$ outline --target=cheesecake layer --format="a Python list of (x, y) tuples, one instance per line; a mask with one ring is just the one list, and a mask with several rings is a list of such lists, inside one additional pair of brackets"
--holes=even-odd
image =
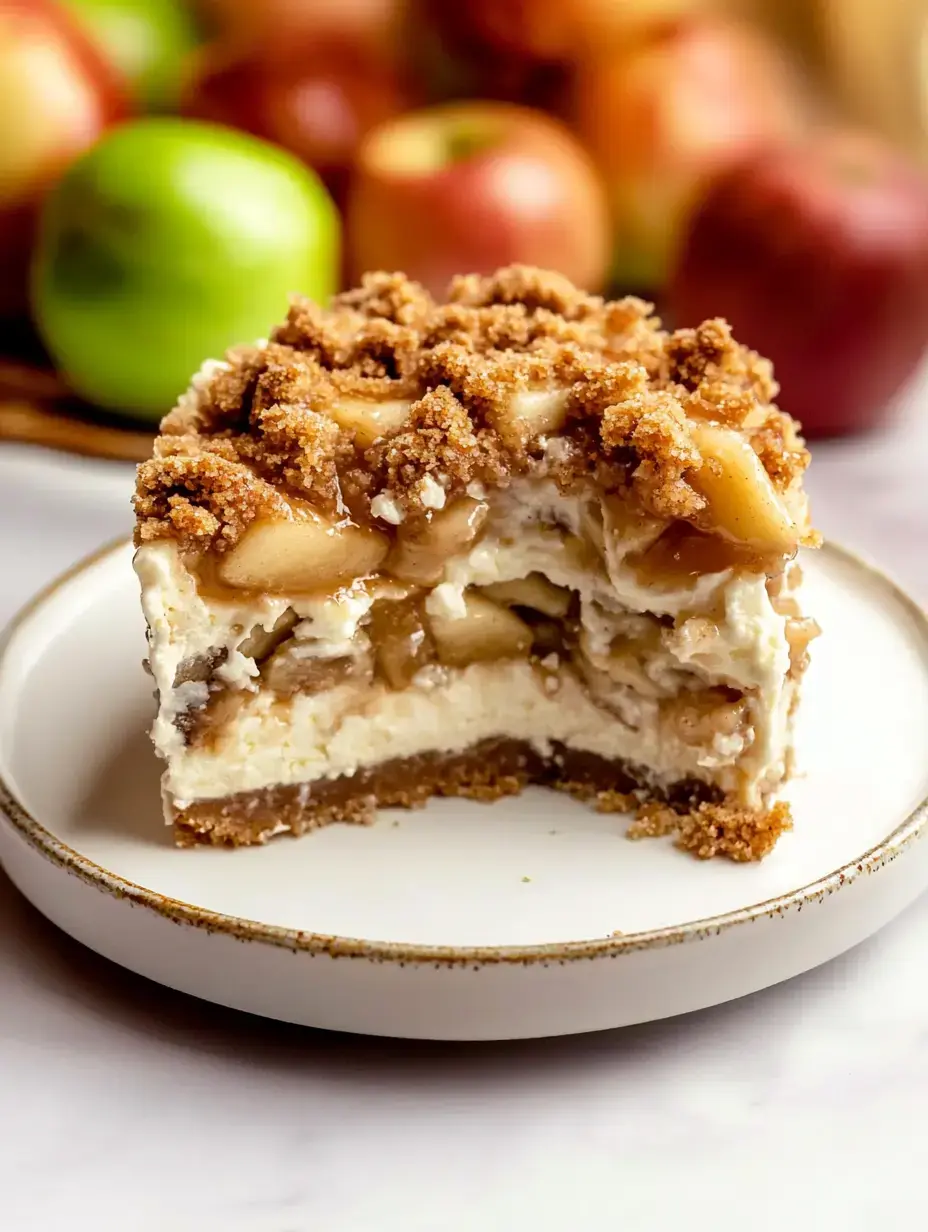
[[(284, 701), (265, 691), (253, 695), (205, 748), (191, 748), (173, 757), (164, 786), (181, 808), (190, 801), (350, 775), (383, 762), (435, 752), (458, 753), (491, 738), (509, 738), (530, 746), (544, 758), (555, 743), (611, 761), (625, 760), (648, 767), (652, 781), (664, 787), (688, 776), (715, 784), (727, 793), (737, 791), (747, 751), (758, 738), (749, 721), (736, 733), (691, 734), (677, 716), (686, 713), (686, 694), (664, 703), (615, 689), (612, 706), (596, 705), (582, 682), (569, 667), (550, 674), (527, 663), (475, 664), (433, 684), (427, 679), (402, 691), (347, 685), (315, 695), (300, 695)], [(791, 690), (785, 690), (778, 731), (765, 742), (765, 787), (772, 788), (783, 777)], [(704, 693), (692, 694), (696, 713)]]

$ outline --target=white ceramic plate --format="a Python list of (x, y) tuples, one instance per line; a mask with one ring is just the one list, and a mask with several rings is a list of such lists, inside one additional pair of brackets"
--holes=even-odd
[(663, 841), (627, 842), (622, 818), (598, 815), (560, 795), (539, 790), (490, 806), (448, 799), (415, 813), (385, 812), (372, 828), (335, 825), (303, 838), (243, 851), (175, 850), (160, 817), (157, 764), (145, 733), (152, 711), (150, 679), (142, 673), (143, 631), (129, 546), (108, 549), (56, 584), (19, 617), (0, 651), (0, 856), (17, 887), (51, 920), (99, 953), (170, 987), (251, 1012), (313, 1026), (392, 1036), (475, 1039), (543, 1036), (607, 1028), (688, 1011), (749, 993), (819, 964), (865, 938), (903, 909), (928, 884), (928, 842), (918, 841), (928, 824), (928, 620), (879, 573), (832, 547), (808, 559), (806, 605), (826, 628), (807, 678), (799, 742), (802, 774), (790, 788), (797, 825), (764, 863), (697, 862)]

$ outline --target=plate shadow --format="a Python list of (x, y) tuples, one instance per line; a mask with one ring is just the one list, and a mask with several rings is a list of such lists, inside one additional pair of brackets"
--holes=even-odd
[(150, 846), (173, 847), (170, 828), (164, 824), (160, 791), (161, 764), (157, 758), (146, 730), (140, 727), (115, 744), (108, 757), (101, 763), (88, 788), (75, 807), (74, 829), (86, 834), (115, 834)]

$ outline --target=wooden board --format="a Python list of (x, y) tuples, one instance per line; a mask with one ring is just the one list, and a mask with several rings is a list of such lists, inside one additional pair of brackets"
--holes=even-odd
[(94, 409), (74, 396), (53, 370), (29, 359), (0, 357), (0, 441), (22, 442), (87, 456), (128, 461), (140, 461), (150, 456), (155, 430), (123, 425), (116, 419)]

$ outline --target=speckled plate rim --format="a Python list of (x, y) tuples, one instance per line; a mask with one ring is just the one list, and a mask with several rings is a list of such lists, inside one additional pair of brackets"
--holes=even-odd
[[(159, 894), (109, 871), (65, 844), (27, 810), (0, 773), (0, 812), (20, 837), (46, 859), (104, 893), (150, 911), (173, 922), (251, 942), (327, 957), (442, 966), (561, 963), (582, 959), (614, 958), (636, 952), (708, 939), (734, 927), (764, 918), (777, 919), (848, 887), (860, 877), (878, 872), (928, 831), (928, 795), (883, 840), (858, 857), (822, 877), (786, 893), (737, 910), (658, 929), (580, 941), (524, 946), (439, 946), (369, 940), (295, 930), (216, 912)], [(0, 634), (0, 667), (15, 634), (68, 583), (129, 547), (129, 538), (123, 537), (102, 547), (57, 577), (26, 604)], [(906, 611), (924, 640), (928, 655), (928, 614), (882, 569), (850, 550), (829, 542), (820, 551), (861, 571)]]

